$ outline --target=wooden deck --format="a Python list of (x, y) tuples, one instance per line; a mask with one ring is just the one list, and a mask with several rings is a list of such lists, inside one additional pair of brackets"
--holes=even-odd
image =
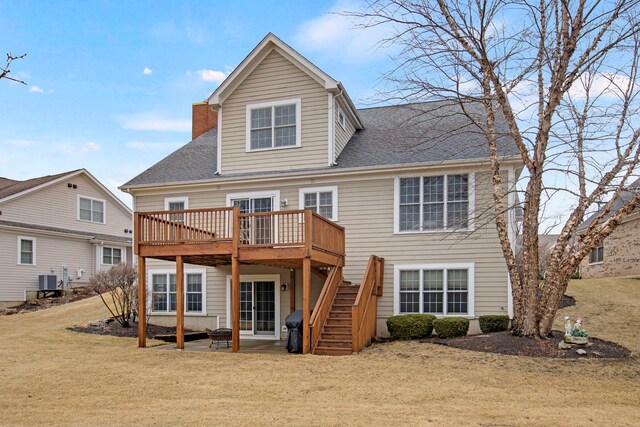
[[(340, 270), (345, 261), (345, 237), (344, 228), (309, 210), (298, 210), (244, 214), (236, 207), (147, 212), (135, 212), (134, 217), (134, 249), (138, 257), (139, 304), (138, 313), (146, 313), (146, 258), (152, 258), (176, 262), (176, 302), (177, 348), (184, 349), (184, 263), (212, 266), (230, 264), (232, 272), (231, 304), (232, 308), (233, 352), (239, 351), (240, 287), (240, 264), (260, 264), (292, 269), (301, 268), (303, 277), (303, 353), (311, 351), (310, 323), (311, 275), (317, 267), (327, 267)], [(139, 329), (139, 347), (145, 347), (146, 316), (140, 316)]]

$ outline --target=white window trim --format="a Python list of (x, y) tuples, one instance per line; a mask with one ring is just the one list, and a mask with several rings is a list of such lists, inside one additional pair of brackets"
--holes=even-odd
[[(337, 118), (336, 120), (343, 130), (346, 130), (346, 116), (343, 110), (339, 105), (337, 112), (338, 110)], [(344, 121), (340, 122), (340, 116), (342, 113), (343, 120)]]
[[(597, 246), (591, 250), (588, 256), (588, 264), (589, 266), (600, 265), (604, 264), (604, 243), (601, 243), (601, 244)], [(594, 262), (590, 262), (591, 257), (591, 253), (599, 247), (601, 247), (603, 248), (602, 253), (602, 261)]]
[[(17, 236), (17, 265), (35, 266), (36, 264), (36, 239), (35, 237), (23, 236)], [(33, 262), (28, 264), (29, 263), (22, 263), (21, 260), (21, 241), (23, 240), (28, 240), (32, 241), (33, 245), (32, 251), (33, 253)]]
[[(471, 319), (475, 318), (475, 263), (446, 263), (444, 264), (399, 264), (394, 266), (394, 315), (400, 315), (400, 272), (407, 270), (420, 270), (420, 286), (422, 287), (423, 270), (444, 270), (445, 272), (443, 280), (446, 287), (447, 284), (447, 271), (454, 269), (464, 269), (468, 270), (468, 314), (437, 314), (436, 317), (463, 317)], [(419, 305), (421, 311), (423, 308), (423, 290), (420, 290)], [(443, 301), (443, 308), (446, 308), (447, 300), (447, 291), (445, 287)]]
[[(273, 281), (275, 284), (275, 336), (256, 335), (249, 333), (246, 331), (241, 331), (239, 335), (249, 337), (258, 340), (280, 340), (280, 334), (281, 328), (285, 325), (281, 321), (280, 295), (282, 291), (280, 290), (281, 283), (281, 276), (278, 274), (270, 274), (268, 275), (240, 275), (240, 281), (249, 281), (253, 282), (258, 281)], [(231, 275), (226, 275), (226, 327), (231, 329)]]
[(226, 194), (226, 203), (227, 207), (233, 207), (232, 201), (238, 199), (245, 199), (266, 198), (270, 197), (274, 199), (273, 206), (273, 211), (280, 211), (280, 190), (273, 190), (269, 191), (257, 191), (251, 192), (229, 193)]
[(169, 210), (169, 204), (172, 203), (179, 202), (183, 202), (184, 204), (184, 209), (189, 209), (189, 208), (188, 204), (189, 200), (188, 196), (181, 196), (179, 197), (168, 197), (164, 199), (164, 208), (165, 210)]
[(112, 255), (111, 257), (113, 262), (113, 249), (117, 249), (121, 251), (121, 262), (119, 263), (123, 263), (126, 264), (126, 251), (124, 247), (118, 246), (104, 245), (99, 247), (101, 248), (100, 252), (100, 265), (107, 265), (112, 266), (118, 264), (106, 264), (102, 261), (104, 261), (104, 249), (111, 249), (112, 251)]
[(304, 195), (309, 193), (332, 192), (332, 218), (327, 218), (334, 222), (338, 222), (338, 186), (326, 186), (324, 187), (319, 187), (299, 188), (299, 209), (305, 209), (304, 202)]
[[(394, 234), (410, 234), (433, 233), (471, 232), (475, 231), (475, 172), (469, 171), (460, 171), (462, 172), (442, 173), (435, 173), (407, 174), (399, 175), (394, 178)], [(450, 175), (459, 175), (463, 174), (468, 174), (468, 227), (465, 229), (458, 228), (458, 229), (445, 228), (437, 230), (412, 230), (400, 231), (400, 178), (421, 178), (421, 188), (422, 190), (422, 178), (430, 176), (444, 176), (444, 189), (445, 195), (447, 190), (447, 181), (446, 177)], [(420, 197), (420, 227), (422, 228), (423, 204), (422, 199), (423, 193), (421, 189)], [(445, 222), (447, 218), (447, 202), (445, 199), (443, 215)]]
[[(183, 305), (185, 310), (184, 315), (192, 317), (207, 317), (207, 300), (206, 296), (207, 292), (206, 268), (202, 268), (184, 267), (184, 274), (183, 282), (184, 286), (184, 301)], [(187, 285), (186, 278), (188, 274), (202, 274), (202, 296), (203, 312), (187, 312), (187, 291), (186, 293)], [(176, 316), (176, 311), (153, 311), (152, 297), (153, 291), (153, 284), (152, 279), (154, 274), (176, 274), (176, 269), (157, 268), (147, 270), (147, 307), (149, 307), (149, 314), (155, 316)]]
[[(106, 224), (107, 218), (107, 205), (106, 200), (88, 196), (78, 195), (77, 198), (77, 220), (88, 223), (99, 224)], [(99, 222), (90, 220), (85, 220), (80, 218), (80, 199), (86, 199), (94, 201), (98, 201), (103, 203), (103, 221)]]
[[(294, 99), (280, 100), (246, 105), (246, 152), (255, 152), (275, 150), (288, 149), (301, 147), (301, 98), (296, 98)], [(274, 147), (255, 149), (251, 149), (251, 110), (256, 109), (270, 107), (275, 107), (290, 104), (296, 104), (296, 144), (292, 146)], [(275, 144), (275, 140), (272, 138), (272, 144)]]

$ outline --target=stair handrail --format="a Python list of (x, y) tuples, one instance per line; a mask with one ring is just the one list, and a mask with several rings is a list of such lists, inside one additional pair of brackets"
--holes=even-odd
[(375, 255), (371, 255), (360, 287), (352, 308), (352, 348), (353, 352), (358, 352), (364, 348), (376, 334), (377, 310), (377, 296), (382, 295), (383, 279), (383, 271), (384, 259)]
[(325, 281), (325, 283), (319, 296), (310, 319), (310, 332), (311, 350), (314, 351), (321, 334), (324, 325), (326, 321), (336, 295), (343, 278), (342, 273), (342, 266), (338, 265), (331, 269), (331, 270)]

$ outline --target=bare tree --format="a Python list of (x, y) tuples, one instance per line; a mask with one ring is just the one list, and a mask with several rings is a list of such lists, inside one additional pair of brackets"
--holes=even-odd
[[(379, 0), (370, 2), (364, 10), (346, 13), (357, 18), (363, 27), (388, 26), (391, 34), (380, 43), (401, 48), (395, 58), (398, 66), (386, 76), (394, 88), (385, 99), (415, 100), (434, 99), (456, 102), (464, 112), (469, 103), (482, 105), (483, 116), (467, 114), (482, 135), (489, 153), (493, 195), (493, 216), (511, 281), (514, 305), (513, 331), (519, 336), (547, 337), (571, 276), (585, 256), (615, 230), (620, 221), (640, 205), (640, 191), (632, 197), (621, 198), (637, 173), (640, 131), (637, 76), (640, 47), (637, 1), (617, 0), (592, 1), (578, 0), (503, 1), (499, 0)], [(544, 279), (540, 280), (538, 235), (546, 202), (560, 199), (569, 207), (556, 242), (545, 260)], [(515, 145), (524, 167), (517, 187), (506, 182), (498, 143), (506, 134)], [(510, 237), (508, 216), (512, 207), (506, 202), (510, 191), (518, 191), (522, 209), (521, 235), (517, 245)], [(599, 214), (585, 227), (580, 227), (585, 217), (603, 200), (608, 200)], [(497, 122), (507, 121), (504, 133)]]
[(9, 80), (26, 85), (24, 81), (18, 79), (10, 76), (11, 71), (10, 69), (11, 63), (15, 60), (26, 58), (26, 54), (15, 56), (10, 53), (7, 53), (6, 63), (4, 67), (0, 67), (0, 79), (5, 79)]
[[(90, 281), (90, 286), (93, 292), (99, 295), (105, 305), (115, 320), (119, 322), (123, 327), (130, 327), (130, 322), (134, 320), (134, 312), (137, 292), (136, 287), (136, 270), (129, 265), (120, 263), (107, 270), (101, 271), (95, 274)], [(108, 293), (109, 299), (104, 298)]]

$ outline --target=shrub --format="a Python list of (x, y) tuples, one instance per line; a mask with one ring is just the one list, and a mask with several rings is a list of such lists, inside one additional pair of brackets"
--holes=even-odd
[(433, 330), (433, 321), (435, 320), (435, 316), (430, 314), (408, 314), (406, 315), (399, 315), (388, 318), (387, 323), (388, 330), (391, 336), (396, 339), (413, 339), (427, 337), (431, 335)]
[(434, 319), (433, 323), (436, 333), (439, 338), (449, 338), (465, 336), (467, 334), (469, 327), (469, 320), (465, 318), (459, 317), (451, 317), (447, 318)]
[(479, 317), (479, 323), (482, 333), (488, 333), (504, 331), (508, 329), (509, 321), (509, 315), (484, 315)]
[[(108, 270), (104, 270), (97, 273), (90, 279), (90, 289), (95, 293), (99, 295), (102, 301), (116, 321), (124, 327), (129, 327), (130, 323), (133, 319), (137, 293), (136, 280), (137, 272), (131, 266), (124, 264), (116, 264)], [(109, 297), (105, 298), (108, 293)]]

